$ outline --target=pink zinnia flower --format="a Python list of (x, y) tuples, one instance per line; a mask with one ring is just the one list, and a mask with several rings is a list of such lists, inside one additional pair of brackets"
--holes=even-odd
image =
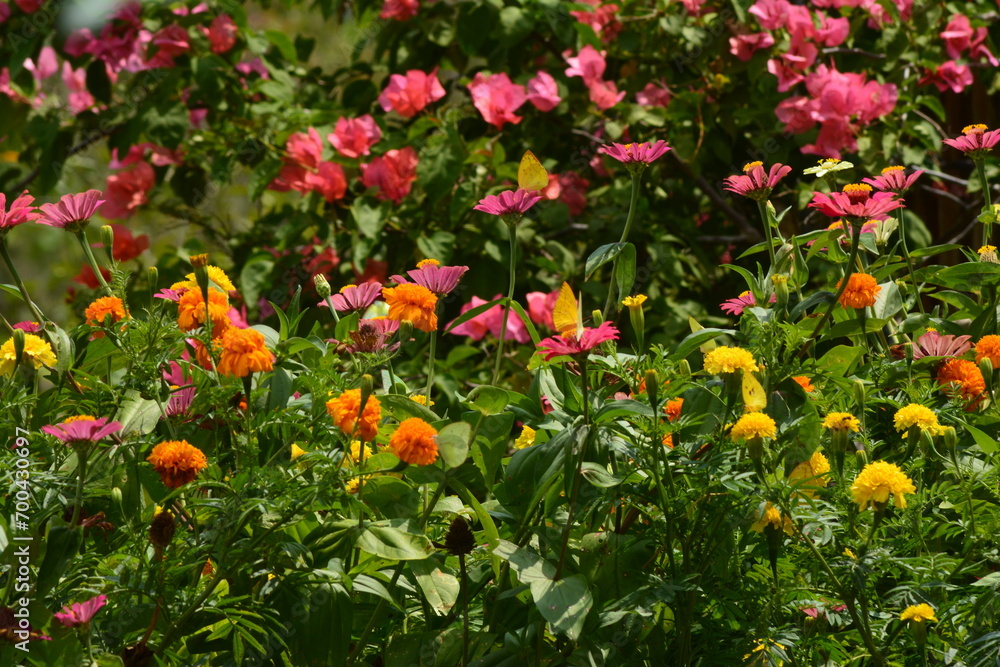
[(477, 72), (472, 81), (468, 86), (474, 105), (485, 121), (500, 130), (505, 123), (519, 124), (522, 118), (514, 113), (527, 99), (524, 87), (517, 84), (513, 84), (506, 73), (493, 74), (485, 78), (482, 72)]
[(881, 175), (874, 178), (864, 178), (863, 182), (883, 191), (893, 192), (900, 195), (911, 187), (916, 180), (925, 170), (918, 170), (906, 177), (904, 166), (891, 166), (882, 170)]
[[(329, 300), (337, 312), (358, 311), (363, 311), (373, 304), (381, 296), (382, 287), (380, 283), (374, 282), (367, 282), (357, 285), (347, 285), (342, 288), (339, 293), (331, 295)], [(318, 304), (319, 307), (329, 307), (325, 299)]]
[(360, 165), (362, 183), (367, 187), (379, 187), (378, 198), (390, 200), (399, 205), (410, 192), (413, 184), (417, 179), (416, 171), (419, 160), (416, 151), (411, 147), (407, 146), (400, 149), (395, 149), (388, 151), (382, 156), (376, 157), (368, 164)]
[[(469, 267), (465, 266), (441, 266), (434, 261), (427, 261), (417, 264), (419, 268), (407, 271), (407, 274), (413, 282), (426, 288), (440, 297), (453, 291), (464, 274), (468, 271)], [(394, 275), (390, 278), (398, 284), (411, 282), (401, 275)]]
[(26, 321), (22, 321), (12, 325), (12, 329), (19, 329), (27, 333), (37, 333), (41, 331), (41, 327), (38, 322)]
[(603, 145), (597, 150), (627, 165), (632, 164), (648, 165), (672, 149), (664, 141), (660, 140), (652, 144), (646, 142), (638, 143)]
[(956, 336), (940, 334), (936, 331), (928, 331), (917, 339), (912, 346), (914, 360), (928, 356), (959, 357), (972, 348), (971, 336), (967, 335)]
[(380, 14), (380, 19), (389, 19), (401, 21), (406, 21), (416, 16), (420, 8), (420, 0), (385, 0), (383, 7)]
[(851, 184), (844, 186), (843, 192), (823, 193), (815, 193), (810, 206), (831, 217), (861, 219), (865, 220), (874, 219), (884, 219), (890, 211), (903, 207), (902, 201), (898, 200), (895, 194), (890, 192), (881, 192), (871, 195), (871, 185), (861, 184)]
[(371, 115), (367, 114), (360, 117), (350, 119), (343, 117), (338, 119), (333, 132), (327, 136), (327, 140), (342, 154), (347, 157), (354, 158), (370, 154), (370, 147), (379, 141), (382, 135), (381, 130)]
[(170, 387), (171, 391), (168, 404), (165, 411), (167, 416), (174, 416), (181, 415), (187, 412), (195, 398), (196, 388), (193, 384), (193, 379), (185, 375), (184, 371), (181, 365), (175, 361), (169, 361), (169, 370), (163, 372), (162, 376), (164, 380)]
[(54, 614), (54, 618), (67, 628), (72, 628), (88, 624), (99, 610), (106, 604), (108, 598), (104, 595), (100, 595), (82, 603), (76, 603), (63, 607), (62, 611)]
[[(476, 341), (480, 340), (488, 333), (498, 340), (503, 324), (503, 315), (504, 309), (500, 305), (496, 305), (454, 328), (450, 329), (449, 333), (467, 336)], [(515, 315), (508, 316), (505, 339), (512, 339), (522, 344), (530, 341), (530, 335), (520, 318)], [(461, 308), (460, 313), (464, 313), (474, 308), (484, 305), (490, 302), (474, 296), (470, 302)], [(492, 300), (500, 299), (502, 295), (498, 294)]]
[(409, 70), (405, 75), (395, 74), (391, 75), (388, 85), (377, 99), (385, 112), (393, 110), (402, 116), (408, 118), (412, 117), (431, 103), (445, 96), (446, 93), (437, 77), (437, 67), (428, 73), (418, 70)]
[(203, 30), (209, 41), (211, 51), (216, 54), (223, 54), (229, 51), (236, 45), (238, 32), (238, 27), (231, 17), (226, 14), (219, 14), (213, 20), (209, 27)]
[(620, 332), (609, 322), (604, 322), (598, 328), (585, 327), (579, 338), (573, 335), (565, 335), (555, 336), (544, 339), (539, 343), (538, 348), (546, 361), (558, 356), (573, 356), (585, 353), (603, 343), (610, 340), (617, 340)]
[[(744, 291), (737, 297), (727, 300), (719, 305), (722, 311), (735, 316), (741, 316), (746, 307), (756, 306), (755, 298), (752, 292), (748, 291)], [(771, 303), (776, 303), (776, 295), (772, 294), (769, 301)]]
[(0, 191), (0, 235), (6, 234), (12, 227), (36, 220), (42, 215), (33, 204), (34, 198), (25, 190), (21, 195), (12, 201), (8, 210), (6, 195)]
[(375, 318), (373, 319), (363, 319), (359, 321), (357, 330), (350, 333), (351, 343), (346, 345), (346, 350), (352, 354), (386, 352), (391, 354), (398, 349), (402, 341), (398, 341), (390, 346), (386, 344), (399, 329), (399, 321), (386, 318)]
[(102, 216), (108, 219), (115, 220), (126, 219), (132, 216), (139, 207), (148, 202), (147, 194), (155, 185), (155, 173), (152, 166), (142, 161), (137, 163), (130, 169), (108, 176), (105, 191), (106, 200), (100, 210)]
[(488, 195), (473, 208), (476, 210), (503, 217), (508, 224), (518, 221), (524, 213), (542, 199), (542, 195), (538, 192), (519, 188), (514, 191), (504, 191), (497, 195)]
[(962, 151), (974, 159), (984, 159), (988, 153), (1000, 140), (1000, 130), (987, 131), (987, 126), (982, 124), (966, 126), (962, 131), (963, 136), (952, 139), (944, 139), (943, 143)]
[(44, 204), (40, 205), (41, 215), (37, 220), (38, 224), (62, 228), (75, 232), (86, 226), (90, 219), (104, 202), (101, 191), (94, 189), (82, 193), (65, 195), (55, 204)]
[(561, 101), (555, 79), (550, 75), (543, 71), (538, 71), (535, 77), (528, 81), (526, 89), (527, 95), (527, 100), (539, 110), (545, 112), (549, 111), (556, 107)]
[(41, 430), (45, 433), (55, 436), (66, 444), (72, 446), (85, 443), (95, 443), (112, 434), (119, 432), (122, 428), (122, 424), (116, 421), (109, 423), (107, 418), (96, 418), (85, 416), (77, 418), (71, 418), (59, 424), (43, 426)]
[(791, 171), (791, 167), (775, 163), (765, 175), (762, 162), (757, 161), (744, 165), (744, 175), (735, 175), (726, 178), (724, 189), (749, 198), (759, 201), (765, 200), (780, 180)]

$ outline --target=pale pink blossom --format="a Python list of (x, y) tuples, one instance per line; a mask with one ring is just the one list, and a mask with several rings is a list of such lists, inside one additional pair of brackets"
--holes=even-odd
[(417, 181), (416, 171), (419, 160), (417, 153), (412, 147), (407, 146), (402, 148), (388, 151), (383, 155), (375, 158), (368, 164), (360, 165), (362, 183), (368, 188), (377, 187), (379, 191), (376, 196), (381, 199), (387, 199), (399, 204), (410, 193), (413, 182)]
[(787, 0), (757, 0), (757, 2), (749, 8), (748, 12), (756, 17), (762, 28), (766, 30), (774, 30), (784, 27), (786, 17), (791, 6)]
[(457, 286), (459, 281), (470, 268), (466, 266), (442, 266), (432, 263), (428, 263), (417, 269), (406, 271), (409, 278), (399, 275), (394, 275), (390, 277), (396, 284), (404, 284), (412, 282), (428, 289), (439, 297), (451, 293)]
[(664, 84), (650, 82), (640, 91), (636, 95), (636, 101), (640, 106), (649, 107), (661, 107), (666, 108), (670, 102), (671, 96), (669, 89)]
[(55, 227), (75, 229), (88, 222), (104, 202), (100, 190), (92, 189), (82, 193), (65, 194), (57, 203), (42, 204), (39, 208), (42, 214), (37, 220), (37, 224)]
[(599, 147), (598, 152), (603, 153), (625, 164), (631, 164), (635, 163), (648, 164), (658, 159), (672, 149), (662, 139), (651, 144), (647, 142), (622, 144), (616, 143)]
[[(488, 333), (498, 340), (503, 326), (503, 317), (504, 309), (498, 304), (450, 330), (450, 334), (467, 336), (477, 341), (482, 339)], [(531, 341), (530, 335), (521, 319), (515, 314), (510, 314), (507, 319), (505, 339), (512, 339), (522, 344)], [(490, 302), (473, 296), (470, 302), (462, 307), (460, 313), (463, 314), (472, 309), (486, 304)], [(502, 298), (499, 293), (490, 301)]]
[(402, 116), (407, 118), (412, 117), (428, 105), (445, 96), (446, 93), (437, 77), (437, 67), (427, 74), (419, 70), (409, 70), (405, 75), (395, 74), (391, 75), (389, 83), (378, 98), (380, 104), (384, 111), (395, 111)]
[(821, 13), (821, 26), (815, 30), (815, 39), (827, 47), (835, 47), (841, 45), (847, 38), (850, 32), (850, 22), (848, 18), (844, 17), (833, 18)]
[(107, 597), (104, 595), (99, 595), (87, 601), (65, 606), (61, 611), (53, 615), (56, 620), (64, 626), (68, 628), (72, 628), (88, 624), (95, 615), (107, 602)]
[(919, 337), (916, 342), (912, 344), (912, 355), (914, 360), (929, 356), (948, 357), (957, 357), (962, 355), (972, 348), (970, 335), (943, 335), (935, 331), (929, 331)]
[(68, 61), (64, 61), (62, 65), (62, 79), (69, 92), (68, 102), (71, 112), (76, 115), (95, 107), (96, 100), (86, 87), (86, 68), (81, 68), (74, 70)]
[(75, 446), (85, 443), (94, 443), (122, 430), (122, 424), (116, 421), (109, 422), (108, 418), (89, 418), (43, 426), (41, 430), (45, 433), (55, 436), (65, 444), (71, 446)]
[(605, 51), (600, 52), (589, 45), (585, 45), (576, 56), (569, 56), (570, 51), (564, 52), (564, 58), (569, 66), (565, 71), (565, 75), (569, 77), (582, 77), (585, 84), (589, 87), (592, 83), (601, 81), (606, 68)]
[(730, 48), (730, 52), (740, 60), (746, 62), (750, 60), (756, 51), (769, 48), (775, 44), (774, 39), (768, 32), (762, 32), (745, 35), (737, 35), (729, 39)]
[(543, 197), (539, 192), (519, 188), (513, 191), (504, 191), (497, 195), (488, 195), (477, 204), (473, 209), (495, 215), (513, 217), (520, 217)]
[(468, 86), (474, 105), (487, 123), (494, 125), (497, 129), (501, 129), (505, 123), (519, 124), (522, 118), (514, 113), (527, 99), (524, 87), (517, 84), (512, 83), (506, 73), (494, 74), (484, 78), (483, 72), (478, 72)]
[(599, 109), (604, 110), (610, 109), (623, 100), (626, 94), (625, 91), (618, 92), (616, 84), (612, 81), (606, 81), (602, 80), (593, 82), (588, 89), (590, 99)]
[(553, 316), (554, 307), (560, 292), (558, 289), (549, 293), (539, 292), (530, 292), (526, 294), (526, 298), (528, 305), (528, 314), (531, 321), (537, 325), (542, 325), (554, 330), (555, 328)]
[[(381, 295), (382, 285), (376, 282), (364, 282), (366, 283), (346, 285), (338, 293), (331, 295), (329, 300), (337, 312), (363, 311), (373, 304)], [(326, 298), (317, 305), (321, 307), (329, 307)]]
[(357, 118), (350, 118), (342, 117), (337, 120), (333, 133), (327, 135), (327, 139), (337, 151), (347, 157), (354, 158), (370, 154), (370, 148), (381, 139), (382, 133), (378, 125), (370, 114), (366, 114)]
[(9, 209), (7, 207), (7, 196), (0, 191), (0, 235), (6, 234), (12, 227), (36, 220), (42, 215), (33, 204), (34, 198), (26, 190), (11, 202)]
[(43, 46), (39, 54), (37, 63), (30, 58), (24, 60), (24, 68), (31, 73), (36, 82), (41, 83), (58, 72), (59, 68), (58, 56), (55, 50), (50, 46)]
[(527, 100), (539, 110), (545, 112), (549, 111), (556, 107), (561, 101), (555, 79), (545, 71), (538, 71), (535, 77), (528, 81), (527, 86)]

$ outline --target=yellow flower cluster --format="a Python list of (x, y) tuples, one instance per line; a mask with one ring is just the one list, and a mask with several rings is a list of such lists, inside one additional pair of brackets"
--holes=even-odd
[[(29, 361), (36, 370), (43, 365), (51, 367), (56, 364), (57, 358), (48, 342), (33, 334), (26, 334), (22, 361)], [(15, 349), (13, 336), (0, 347), (0, 375), (8, 376), (13, 373), (15, 366)]]
[(933, 435), (939, 434), (943, 428), (939, 423), (937, 416), (934, 412), (925, 406), (918, 404), (910, 404), (897, 411), (894, 417), (894, 425), (897, 431), (904, 432), (915, 426), (920, 428), (923, 431), (928, 431)]
[(715, 375), (723, 373), (733, 373), (739, 370), (746, 372), (753, 372), (759, 370), (753, 356), (749, 351), (736, 347), (720, 346), (706, 354), (704, 360), (704, 369), (709, 373)]
[(923, 623), (928, 620), (936, 622), (938, 621), (935, 616), (935, 610), (929, 605), (925, 603), (909, 606), (900, 615), (900, 620), (905, 621), (912, 621), (916, 623)]
[(897, 465), (882, 461), (875, 461), (865, 466), (857, 476), (851, 488), (853, 500), (860, 505), (860, 510), (864, 510), (870, 505), (885, 505), (892, 493), (895, 506), (902, 509), (906, 507), (905, 494), (917, 492), (914, 484)]
[(789, 476), (789, 481), (798, 488), (800, 494), (811, 498), (815, 498), (817, 490), (825, 487), (828, 481), (828, 474), (831, 469), (828, 459), (821, 452), (816, 451), (809, 459), (795, 466)]
[(730, 434), (733, 439), (742, 440), (748, 440), (754, 438), (774, 437), (776, 434), (776, 423), (771, 417), (761, 412), (751, 412), (743, 415), (732, 428)]
[(822, 424), (822, 427), (830, 430), (839, 431), (849, 431), (858, 432), (860, 428), (860, 424), (859, 420), (849, 413), (838, 412), (828, 413)]
[(755, 523), (751, 525), (751, 530), (761, 533), (768, 527), (783, 531), (791, 536), (794, 532), (794, 527), (789, 517), (783, 516), (779, 510), (769, 501), (765, 507), (763, 513), (760, 515)]

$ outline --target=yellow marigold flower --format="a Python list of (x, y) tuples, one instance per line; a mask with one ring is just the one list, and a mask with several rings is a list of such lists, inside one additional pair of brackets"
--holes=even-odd
[(421, 260), (417, 263), (417, 268), (421, 269), (429, 265), (440, 266), (440, 261), (436, 259), (430, 258), (425, 259)]
[(752, 354), (748, 351), (738, 347), (719, 346), (706, 354), (704, 360), (704, 368), (709, 374), (733, 373), (740, 369), (746, 372), (752, 372), (758, 370)]
[[(236, 290), (234, 285), (225, 272), (219, 267), (212, 265), (207, 265), (206, 270), (210, 280), (226, 293)], [(175, 290), (181, 290), (186, 289), (191, 290), (200, 291), (195, 274), (193, 272), (186, 275), (184, 281), (180, 281), (171, 285), (170, 289)], [(194, 259), (192, 256), (192, 264)]]
[(419, 418), (410, 418), (401, 422), (390, 438), (389, 444), (398, 458), (406, 463), (416, 465), (430, 465), (438, 459), (438, 447), (436, 439), (437, 431), (430, 424)]
[(860, 424), (859, 420), (849, 413), (839, 412), (828, 413), (822, 424), (822, 427), (831, 430), (849, 431), (858, 432), (860, 428)]
[(436, 311), (437, 301), (437, 296), (427, 288), (414, 283), (406, 283), (393, 288), (383, 288), (382, 295), (389, 307), (388, 318), (396, 321), (409, 320), (415, 328), (428, 332), (437, 330), (438, 324)]
[(381, 417), (380, 403), (374, 395), (369, 396), (359, 421), (359, 415), (361, 404), (361, 388), (348, 390), (326, 403), (327, 410), (333, 421), (344, 433), (351, 435), (357, 428), (357, 434), (364, 440), (369, 441), (374, 439), (378, 431), (378, 423)]
[[(849, 276), (847, 285), (838, 302), (845, 308), (864, 308), (873, 306), (881, 289), (872, 275), (861, 273), (854, 273)], [(837, 284), (838, 290), (843, 281), (839, 280)]]
[(684, 399), (682, 398), (675, 398), (668, 401), (664, 408), (664, 412), (669, 422), (675, 422), (679, 417), (683, 407)]
[(361, 480), (358, 478), (352, 478), (346, 482), (346, 490), (348, 493), (353, 495), (358, 493), (358, 491), (361, 485)]
[(77, 415), (75, 416), (66, 417), (63, 421), (63, 423), (71, 423), (81, 421), (93, 421), (97, 418), (91, 415)]
[(776, 434), (776, 423), (771, 417), (761, 412), (751, 412), (743, 415), (732, 428), (730, 434), (732, 438), (742, 440), (748, 440), (754, 438), (774, 437)]
[(828, 459), (821, 452), (816, 451), (808, 460), (798, 464), (789, 475), (789, 481), (793, 483), (793, 486), (800, 487), (801, 494), (811, 498), (815, 498), (817, 489), (823, 488), (827, 485), (829, 473), (831, 469)]
[[(48, 342), (33, 334), (25, 334), (25, 341), (22, 360), (30, 362), (36, 370), (43, 365), (51, 367), (57, 363), (57, 358)], [(0, 375), (8, 376), (12, 374), (15, 368), (16, 354), (13, 336), (0, 347)]]
[(918, 404), (910, 404), (897, 411), (894, 417), (894, 425), (897, 431), (904, 432), (915, 426), (919, 427), (922, 431), (928, 431), (933, 435), (938, 434), (942, 428), (935, 413), (930, 409), (925, 406)]
[(523, 449), (532, 446), (535, 440), (536, 432), (535, 430), (528, 426), (524, 426), (521, 432), (515, 441), (513, 447), (517, 450)]
[(622, 300), (622, 305), (632, 310), (641, 308), (643, 303), (649, 298), (644, 295), (640, 294), (635, 296), (629, 296)]
[(937, 373), (938, 384), (944, 387), (946, 392), (950, 394), (958, 394), (964, 400), (972, 403), (971, 408), (977, 405), (986, 390), (985, 380), (977, 364), (964, 359), (952, 358), (943, 363)]
[(293, 442), (290, 449), (290, 460), (293, 462), (308, 452)]
[[(178, 327), (185, 331), (189, 331), (204, 325), (206, 310), (204, 299), (200, 289), (195, 288), (185, 291), (178, 302)], [(227, 295), (217, 289), (210, 289), (208, 310), (212, 323), (212, 331), (213, 339), (221, 336), (229, 326), (228, 312), (230, 308)]]
[(249, 373), (269, 371), (273, 369), (273, 355), (267, 347), (263, 334), (252, 328), (242, 329), (231, 325), (221, 337), (221, 345), (222, 349), (217, 371), (223, 375), (237, 377), (246, 377)]
[(410, 399), (416, 403), (429, 407), (435, 406), (435, 402), (432, 400), (428, 401), (427, 396), (423, 394), (417, 394), (410, 396)]
[(342, 459), (341, 467), (348, 467), (360, 464), (361, 460), (362, 450), (366, 461), (374, 455), (372, 448), (358, 440), (352, 440), (350, 444), (350, 449), (346, 456)]
[(855, 479), (851, 489), (854, 502), (859, 504), (860, 510), (864, 510), (870, 505), (884, 505), (892, 494), (895, 506), (902, 509), (906, 507), (905, 494), (917, 492), (914, 484), (897, 465), (882, 461), (875, 461), (865, 466)]
[(791, 378), (795, 382), (807, 393), (811, 393), (815, 391), (815, 389), (810, 380), (807, 376), (795, 376)]
[(763, 512), (758, 518), (755, 523), (751, 525), (751, 530), (761, 533), (767, 528), (771, 527), (778, 530), (782, 530), (790, 535), (794, 533), (794, 528), (789, 517), (783, 516), (779, 510), (770, 502), (768, 502)]
[[(127, 314), (122, 300), (117, 297), (111, 296), (99, 298), (90, 304), (84, 313), (87, 320), (87, 324), (91, 326), (98, 327), (103, 326), (107, 318), (110, 318), (110, 323), (112, 324), (126, 318)], [(102, 338), (105, 334), (101, 330), (93, 334), (93, 338)]]
[(201, 471), (206, 468), (208, 464), (207, 459), (202, 451), (182, 439), (181, 441), (166, 441), (155, 446), (147, 460), (151, 463), (165, 485), (169, 488), (178, 488), (194, 480)]
[(925, 603), (921, 603), (907, 607), (900, 615), (900, 620), (905, 621), (911, 621), (917, 623), (923, 623), (929, 620), (931, 621), (938, 622), (938, 620), (935, 616), (935, 610), (929, 605)]
[(1000, 368), (1000, 336), (996, 335), (986, 335), (979, 340), (975, 347), (975, 357), (977, 364), (985, 358), (990, 360), (995, 369)]

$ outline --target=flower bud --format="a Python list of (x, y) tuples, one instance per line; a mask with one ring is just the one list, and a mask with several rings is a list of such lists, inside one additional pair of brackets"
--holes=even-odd
[(779, 309), (784, 309), (788, 303), (789, 295), (789, 289), (788, 285), (789, 277), (785, 274), (781, 274), (773, 276), (772, 281), (775, 289), (776, 299), (776, 304)]
[(316, 274), (313, 278), (314, 285), (318, 295), (324, 300), (330, 297), (332, 290), (325, 276), (321, 274)]
[(103, 225), (100, 230), (100, 234), (105, 253), (111, 266), (115, 264), (115, 260), (113, 255), (114, 239), (114, 231), (112, 227), (108, 225)]
[(121, 505), (123, 502), (123, 493), (121, 487), (116, 486), (111, 489), (111, 497), (114, 503)]
[(412, 337), (413, 325), (411, 321), (407, 320), (401, 320), (397, 332), (398, 339), (401, 344), (405, 344), (409, 342)]
[(691, 370), (689, 362), (685, 358), (678, 363), (677, 370), (677, 375), (680, 377), (691, 377)]
[(592, 313), (592, 326), (597, 327), (601, 325), (604, 321), (603, 315), (601, 311), (595, 309)]
[(992, 390), (992, 386), (993, 366), (991, 360), (987, 357), (983, 357), (979, 362), (979, 367), (985, 381), (988, 390)]
[(855, 380), (852, 387), (852, 391), (855, 403), (863, 409), (865, 405), (866, 387), (862, 380)]
[(930, 431), (921, 429), (919, 440), (921, 450), (925, 456), (929, 456), (934, 450), (934, 438)]
[(943, 433), (943, 437), (942, 439), (945, 447), (949, 450), (954, 450), (957, 444), (958, 438), (956, 429), (952, 426), (944, 427)]
[(195, 278), (198, 285), (202, 292), (205, 302), (209, 303), (209, 284), (210, 280), (207, 269), (208, 263), (208, 254), (191, 255), (190, 261), (194, 269)]
[(14, 366), (19, 367), (25, 347), (26, 338), (25, 337), (25, 332), (21, 329), (16, 329), (13, 331), (14, 353)]
[(659, 379), (658, 372), (654, 369), (648, 369), (645, 373), (644, 379), (647, 396), (648, 394), (650, 404), (655, 408), (658, 404), (658, 399)]
[(155, 266), (150, 266), (147, 270), (147, 281), (151, 292), (155, 292), (158, 284), (158, 268)]

